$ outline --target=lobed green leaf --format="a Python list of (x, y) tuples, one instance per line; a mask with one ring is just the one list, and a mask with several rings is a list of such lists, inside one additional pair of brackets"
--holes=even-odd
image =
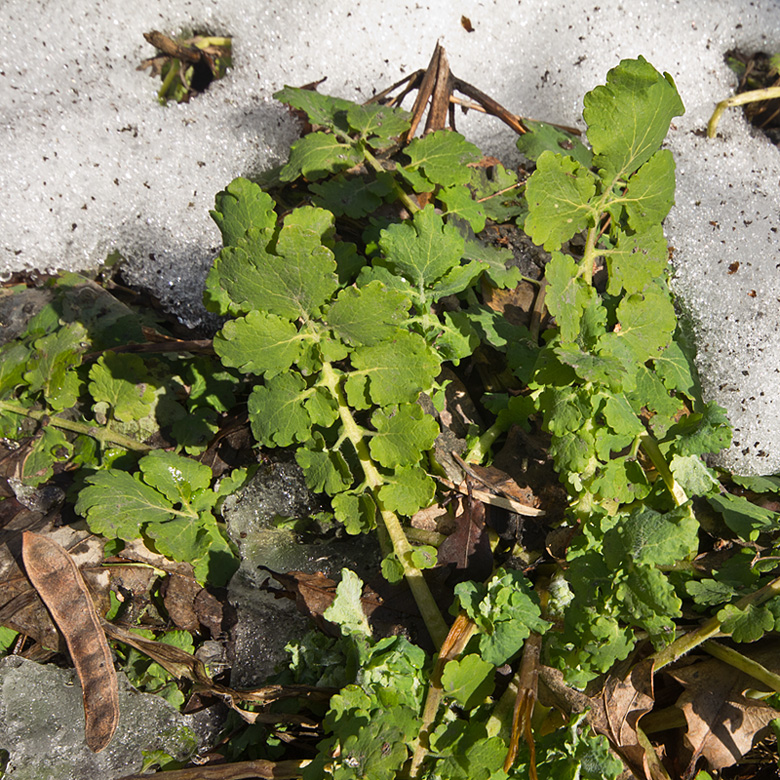
[(155, 398), (154, 387), (149, 384), (149, 376), (143, 359), (137, 355), (108, 352), (99, 358), (89, 371), (89, 391), (96, 403), (105, 402), (111, 407), (113, 418), (124, 421), (140, 420), (150, 412)]
[(372, 402), (380, 406), (414, 402), (421, 392), (427, 392), (432, 386), (439, 369), (440, 361), (437, 355), (419, 335), (400, 331), (393, 339), (366, 346), (358, 346), (352, 354), (351, 359), (354, 371), (347, 378), (345, 386), (351, 405), (357, 405), (357, 401), (366, 388)]
[(684, 113), (684, 107), (670, 75), (658, 73), (642, 56), (635, 60), (625, 60), (608, 72), (606, 84), (597, 87), (585, 96), (583, 116), (588, 126), (587, 137), (595, 154), (594, 163), (608, 182), (628, 176), (645, 163), (660, 147), (668, 131), (672, 119)]
[(297, 360), (301, 354), (305, 335), (300, 333), (294, 323), (275, 315), (259, 311), (251, 311), (247, 316), (228, 321), (213, 339), (214, 350), (225, 365), (238, 368), (242, 372), (271, 376), (288, 370)]
[(329, 307), (325, 315), (328, 323), (339, 336), (350, 344), (373, 345), (390, 338), (397, 333), (408, 317), (410, 303), (408, 295), (400, 290), (388, 289), (382, 282), (375, 280), (361, 287), (348, 287), (340, 291), (335, 301)]
[(302, 175), (311, 182), (355, 166), (362, 162), (363, 156), (354, 145), (340, 141), (336, 136), (322, 132), (315, 132), (307, 135), (292, 144), (288, 163), (280, 170), (279, 177), (282, 182), (290, 182)]
[(434, 418), (424, 412), (421, 406), (414, 404), (405, 404), (377, 410), (370, 420), (376, 431), (369, 440), (369, 447), (372, 458), (383, 467), (390, 468), (417, 463), (420, 459), (422, 452), (431, 449), (439, 433), (439, 427)]
[(413, 287), (423, 289), (432, 285), (459, 264), (464, 250), (464, 240), (454, 226), (444, 223), (443, 218), (436, 213), (433, 205), (430, 204), (414, 215), (411, 221), (391, 225), (381, 233), (380, 247), (388, 263), (394, 272), (406, 278)]
[(471, 176), (467, 163), (478, 160), (481, 156), (480, 150), (457, 133), (449, 130), (438, 130), (422, 137), (413, 139), (404, 151), (411, 158), (410, 169), (420, 169), (431, 182), (446, 187), (468, 183)]
[(215, 209), (210, 212), (222, 235), (224, 246), (236, 246), (251, 228), (263, 231), (272, 231), (276, 223), (273, 199), (256, 184), (242, 177), (237, 177), (226, 188), (215, 196)]
[(589, 170), (570, 157), (547, 151), (540, 156), (535, 171), (526, 184), (526, 196), (529, 212), (524, 224), (524, 231), (537, 244), (542, 245), (548, 251), (560, 249), (561, 245), (586, 228), (592, 226), (597, 216), (597, 209), (590, 203), (596, 192), (596, 178)]

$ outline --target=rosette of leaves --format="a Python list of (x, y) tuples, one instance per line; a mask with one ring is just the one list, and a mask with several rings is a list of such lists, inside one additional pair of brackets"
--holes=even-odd
[(224, 363), (259, 378), (248, 398), (250, 422), (256, 440), (266, 447), (299, 446), (297, 458), (312, 489), (333, 495), (334, 512), (352, 534), (375, 528), (376, 498), (388, 510), (408, 515), (430, 502), (435, 486), (420, 464), (423, 453), (431, 447), (439, 428), (416, 403), (420, 393), (432, 389), (442, 358), (421, 335), (405, 328), (411, 305), (410, 291), (399, 285), (392, 288), (375, 279), (360, 287), (339, 284), (330, 212), (305, 206), (289, 214), (278, 229), (272, 199), (249, 182), (236, 181), (231, 186), (239, 198), (221, 197), (222, 219), (246, 202), (245, 192), (256, 198), (246, 233), (219, 255), (209, 280), (229, 297), (231, 310), (241, 315), (227, 322), (214, 339), (214, 349)]
[(438, 433), (438, 424), (416, 403), (421, 393), (432, 391), (443, 359), (463, 358), (477, 342), (466, 321), (452, 316), (440, 318), (431, 308), (442, 296), (460, 292), (472, 283), (484, 267), (477, 261), (462, 263), (464, 239), (429, 206), (383, 231), (379, 241), (380, 254), (373, 267), (366, 265), (354, 285), (340, 282), (339, 261), (356, 249), (335, 239), (333, 213), (317, 207), (299, 206), (278, 225), (273, 200), (256, 185), (240, 178), (218, 196), (215, 217), (226, 243), (206, 281), (212, 306), (235, 315), (214, 338), (214, 348), (224, 364), (258, 378), (248, 399), (250, 423), (256, 439), (265, 447), (297, 447), (296, 457), (311, 489), (331, 495), (334, 514), (352, 534), (372, 530), (381, 516), (403, 570), (427, 591), (417, 569), (435, 562), (432, 551), (411, 549), (396, 516), (410, 516), (433, 500), (435, 485), (422, 464)]

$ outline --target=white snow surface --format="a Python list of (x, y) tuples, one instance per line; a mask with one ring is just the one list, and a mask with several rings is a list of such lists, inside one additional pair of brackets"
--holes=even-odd
[[(220, 236), (208, 213), (216, 194), (238, 175), (251, 175), (283, 161), (298, 125), (271, 95), (285, 84), (300, 85), (328, 76), (320, 91), (360, 101), (428, 63), (437, 39), (445, 47), (453, 71), (522, 116), (581, 126), (582, 99), (621, 59), (642, 56), (674, 78), (688, 112), (674, 123), (668, 140), (679, 166), (676, 205), (666, 223), (674, 254), (676, 292), (696, 331), (705, 393), (725, 406), (735, 429), (734, 444), (718, 461), (745, 474), (780, 472), (780, 327), (780, 256), (777, 224), (780, 201), (780, 159), (777, 149), (747, 126), (737, 108), (726, 112), (714, 141), (703, 136), (714, 103), (730, 94), (737, 80), (724, 64), (724, 53), (731, 49), (780, 51), (780, 4), (775, 0), (492, 0), (423, 0), (388, 3), (353, 0), (167, 0), (156, 2), (117, 0), (2, 0), (0, 16), (0, 272), (94, 269), (114, 249), (127, 258), (132, 278), (172, 305), (185, 320), (197, 320), (202, 281), (220, 245)], [(161, 107), (154, 98), (158, 82), (135, 67), (154, 52), (142, 34), (155, 29), (175, 36), (185, 29), (233, 37), (235, 66), (228, 77), (188, 104)], [(510, 162), (517, 158), (512, 132), (496, 120), (471, 112), (459, 120), (458, 129), (483, 149)], [(460, 16), (468, 16), (475, 31), (464, 30)]]

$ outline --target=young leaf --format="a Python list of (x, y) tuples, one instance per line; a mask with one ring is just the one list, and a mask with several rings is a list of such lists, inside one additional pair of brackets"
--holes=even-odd
[(714, 402), (710, 401), (703, 405), (700, 410), (686, 416), (668, 430), (666, 440), (674, 440), (674, 451), (682, 455), (694, 454), (699, 455), (717, 452), (729, 445), (731, 438), (731, 430), (725, 410)]
[(70, 460), (73, 453), (74, 447), (68, 440), (63, 431), (53, 427), (49, 426), (43, 428), (40, 437), (35, 440), (31, 450), (24, 460), (21, 477), (26, 485), (39, 485), (52, 477), (54, 464)]
[(209, 467), (191, 459), (171, 452), (157, 450), (140, 459), (139, 464), (145, 482), (158, 490), (174, 503), (189, 503), (197, 492), (209, 490), (212, 478), (212, 473)]
[(404, 404), (398, 407), (392, 407), (377, 410), (372, 416), (371, 421), (377, 432), (369, 439), (369, 446), (372, 458), (382, 466), (388, 468), (413, 464), (419, 461), (421, 452), (431, 449), (440, 429), (434, 418), (426, 414), (418, 404)]
[(288, 163), (279, 172), (279, 179), (284, 182), (292, 181), (302, 175), (311, 182), (354, 166), (362, 162), (363, 158), (359, 150), (352, 143), (343, 143), (334, 135), (322, 132), (316, 132), (307, 135), (292, 144)]
[(608, 274), (607, 292), (611, 295), (619, 295), (622, 289), (627, 293), (641, 292), (651, 281), (662, 276), (668, 264), (667, 253), (669, 249), (660, 222), (640, 233), (629, 235), (618, 228), (616, 232), (617, 240), (614, 248), (599, 250), (606, 259)]
[(391, 181), (386, 174), (379, 173), (374, 181), (359, 177), (352, 177), (342, 174), (326, 181), (313, 183), (310, 188), (315, 195), (312, 199), (315, 204), (321, 206), (331, 212), (336, 216), (347, 216), (352, 219), (361, 219), (375, 211), (392, 191)]
[(248, 400), (248, 407), (253, 434), (259, 442), (267, 446), (288, 446), (294, 443), (306, 441), (310, 435), (312, 420), (303, 402), (313, 394), (307, 387), (304, 379), (298, 373), (288, 373), (271, 377), (264, 386), (255, 386)]
[(587, 136), (595, 155), (594, 164), (608, 181), (628, 176), (646, 162), (659, 148), (668, 131), (672, 118), (684, 114), (684, 107), (671, 77), (667, 74), (661, 75), (643, 57), (633, 60), (625, 60), (608, 72), (606, 84), (597, 87), (585, 96), (583, 116), (588, 126)]
[(493, 675), (496, 667), (484, 660), (477, 654), (469, 654), (458, 660), (451, 660), (445, 665), (441, 680), (442, 688), (446, 697), (453, 699), (466, 709), (470, 709), (477, 705), (493, 692), (494, 684)]
[(311, 123), (336, 130), (346, 130), (344, 119), (347, 111), (354, 104), (347, 100), (322, 94), (314, 90), (287, 86), (272, 95), (275, 99), (307, 114)]
[(392, 475), (385, 478), (385, 484), (378, 490), (378, 495), (385, 508), (393, 512), (410, 517), (422, 508), (429, 506), (433, 499), (435, 492), (435, 483), (421, 468), (414, 466), (397, 468)]
[(460, 263), (464, 248), (464, 240), (453, 226), (445, 223), (435, 210), (430, 204), (414, 215), (411, 221), (392, 225), (382, 232), (379, 246), (395, 273), (403, 275), (416, 288), (422, 289), (431, 285)]
[(234, 303), (241, 304), (245, 312), (255, 309), (293, 321), (299, 318), (312, 316), (333, 294), (338, 287), (332, 250), (320, 245), (320, 238), (312, 231), (296, 225), (283, 228), (279, 237), (288, 251), (280, 255), (268, 252), (268, 237), (266, 233), (251, 229), (237, 247), (224, 248), (219, 257), (219, 283), (227, 292)]
[(555, 318), (564, 342), (574, 342), (580, 332), (580, 323), (583, 312), (595, 297), (595, 290), (579, 275), (576, 261), (568, 255), (555, 251), (545, 269), (545, 277), (548, 283), (546, 302), (548, 309)]
[(70, 323), (47, 335), (38, 338), (33, 344), (34, 350), (23, 378), (28, 383), (31, 392), (43, 391), (50, 406), (57, 412), (75, 405), (80, 389), (80, 380), (73, 369), (81, 363), (81, 354), (87, 345), (87, 331), (81, 323)]
[(770, 610), (764, 605), (749, 604), (741, 609), (734, 605), (728, 604), (717, 613), (717, 617), (721, 624), (721, 631), (731, 635), (732, 640), (739, 643), (746, 642), (754, 642), (761, 638), (765, 633), (774, 629), (775, 620)]
[(659, 226), (667, 215), (674, 201), (675, 179), (675, 165), (672, 153), (668, 150), (662, 150), (654, 154), (630, 179), (624, 195), (616, 201), (625, 208), (629, 226), (635, 231), (639, 232)]
[(699, 525), (689, 504), (664, 514), (647, 507), (639, 507), (604, 535), (604, 558), (610, 569), (618, 569), (630, 562), (648, 566), (669, 566), (692, 557), (698, 549), (698, 535)]
[(722, 515), (727, 526), (741, 538), (747, 541), (755, 541), (761, 533), (769, 532), (778, 528), (778, 513), (769, 510), (755, 505), (742, 496), (727, 494), (708, 496), (707, 501), (713, 508)]
[(155, 396), (154, 387), (149, 384), (149, 378), (144, 361), (140, 356), (108, 352), (101, 356), (89, 371), (90, 381), (88, 386), (91, 394), (96, 402), (105, 402), (110, 406), (115, 419), (127, 422), (141, 419), (150, 413)]
[(339, 625), (343, 635), (356, 634), (371, 639), (372, 633), (363, 606), (362, 600), (363, 582), (355, 573), (345, 568), (341, 570), (342, 578), (336, 589), (336, 595), (331, 604), (322, 614), (325, 619)]
[[(623, 297), (617, 309), (619, 328), (613, 333), (607, 333), (600, 340), (601, 351), (611, 354), (620, 355), (624, 349), (628, 350), (638, 363), (644, 363), (648, 358), (659, 356), (671, 341), (677, 322), (673, 304), (669, 292), (654, 284), (648, 287), (641, 293), (636, 293)], [(609, 342), (621, 342), (615, 344)]]
[(577, 136), (546, 123), (532, 120), (524, 120), (528, 129), (527, 133), (518, 136), (516, 144), (519, 151), (530, 160), (537, 160), (545, 150), (558, 154), (563, 154), (571, 157), (587, 168), (591, 168), (593, 155)]
[(323, 492), (334, 496), (351, 487), (353, 480), (353, 476), (345, 459), (338, 451), (330, 451), (325, 448), (323, 437), (317, 432), (305, 448), (300, 448), (296, 454), (296, 460), (304, 471), (307, 485), (314, 491)]
[(479, 233), (484, 229), (486, 222), (486, 216), (484, 206), (473, 198), (471, 193), (465, 185), (457, 185), (443, 189), (438, 194), (438, 198), (446, 205), (448, 217), (457, 216), (467, 221), (474, 233)]
[(218, 193), (215, 198), (215, 209), (210, 212), (222, 235), (224, 246), (236, 246), (240, 239), (244, 237), (250, 228), (266, 231), (272, 231), (276, 223), (273, 199), (256, 184), (240, 177), (233, 180), (226, 189)]
[(366, 378), (368, 381), (368, 393), (375, 404), (382, 406), (416, 401), (420, 392), (428, 392), (439, 370), (440, 362), (436, 354), (419, 335), (400, 331), (392, 340), (383, 341), (371, 346), (359, 346), (352, 354), (353, 371), (345, 382), (351, 404), (356, 390), (361, 394)]
[(17, 387), (22, 383), (26, 365), (30, 355), (30, 349), (25, 345), (17, 341), (12, 341), (0, 347), (0, 399), (12, 396)]
[(390, 338), (397, 332), (407, 318), (410, 305), (409, 297), (402, 291), (389, 289), (379, 281), (373, 281), (361, 287), (348, 287), (340, 291), (334, 303), (330, 305), (326, 314), (327, 322), (340, 337), (350, 344), (373, 345)]
[(597, 215), (594, 207), (590, 202), (596, 191), (596, 178), (590, 171), (570, 157), (545, 151), (539, 158), (536, 170), (527, 183), (526, 191), (529, 213), (525, 220), (524, 230), (531, 239), (548, 251), (559, 250), (562, 244), (593, 223)]
[(410, 169), (421, 169), (431, 182), (447, 187), (468, 183), (471, 175), (467, 164), (480, 158), (481, 154), (480, 150), (457, 133), (446, 130), (438, 130), (419, 138), (413, 139), (404, 151), (411, 158)]
[(287, 371), (298, 359), (303, 348), (302, 339), (295, 324), (285, 319), (260, 311), (251, 311), (248, 315), (227, 322), (216, 335), (213, 341), (214, 350), (225, 365), (235, 367), (245, 373), (264, 374), (271, 376)]
[(410, 123), (410, 114), (403, 110), (377, 104), (361, 105), (351, 103), (346, 111), (346, 119), (351, 129), (361, 134), (363, 138), (368, 139), (373, 148), (381, 150), (393, 145), (396, 138), (408, 130)]

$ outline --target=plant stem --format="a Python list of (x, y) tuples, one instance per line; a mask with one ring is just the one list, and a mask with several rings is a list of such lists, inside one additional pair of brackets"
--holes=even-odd
[[(393, 187), (395, 195), (403, 204), (412, 215), (420, 210), (420, 207), (409, 194), (405, 192), (396, 179), (393, 176)], [(378, 173), (387, 171), (384, 167), (371, 153), (363, 143), (361, 150), (368, 164)]]
[(443, 670), (446, 664), (462, 653), (471, 638), (476, 631), (476, 624), (468, 618), (465, 613), (461, 612), (454, 622), (441, 646), (431, 677), (431, 681), (426, 698), (423, 710), (419, 736), (414, 751), (409, 772), (409, 778), (417, 778), (424, 760), (429, 751), (429, 739), (433, 724), (443, 697), (443, 691), (441, 683)]
[(738, 669), (764, 684), (776, 692), (780, 692), (780, 675), (774, 674), (761, 664), (731, 648), (712, 641), (706, 641), (701, 648), (714, 657)]
[(324, 362), (322, 368), (323, 382), (338, 402), (340, 416), (346, 436), (354, 446), (363, 470), (366, 483), (370, 488), (395, 552), (403, 568), (405, 576), (435, 646), (440, 648), (448, 633), (447, 626), (420, 569), (412, 564), (411, 559), (413, 550), (395, 513), (385, 508), (378, 496), (378, 490), (386, 483), (371, 458), (363, 431), (354, 419), (341, 389), (338, 375), (330, 363)]
[(167, 94), (172, 84), (178, 75), (180, 68), (180, 64), (177, 60), (173, 60), (170, 64), (168, 72), (158, 92), (157, 96), (159, 101), (164, 104), (167, 102)]
[(754, 90), (735, 95), (718, 103), (708, 123), (707, 130), (707, 137), (711, 139), (715, 137), (720, 118), (724, 111), (728, 108), (747, 104), (764, 100), (780, 98), (780, 87), (775, 86), (767, 88)]
[(677, 483), (673, 475), (663, 454), (660, 449), (656, 440), (650, 433), (645, 433), (640, 436), (640, 443), (643, 450), (650, 459), (664, 482), (667, 488), (671, 494), (676, 506), (681, 506), (688, 501), (688, 497), (681, 485)]
[(485, 459), (492, 446), (498, 438), (506, 429), (505, 425), (500, 425), (497, 421), (484, 431), (474, 443), (467, 453), (464, 460), (468, 463), (480, 465)]
[[(673, 662), (704, 642), (721, 633), (721, 621), (715, 616), (706, 621), (697, 629), (684, 635), (652, 656), (654, 660), (654, 672), (658, 671), (665, 666)], [(736, 602), (734, 606), (741, 610), (750, 605), (758, 605), (780, 594), (780, 576), (760, 589), (744, 597)]]
[(105, 444), (115, 444), (129, 450), (140, 452), (149, 452), (154, 448), (100, 426), (68, 420), (60, 417), (50, 415), (43, 411), (35, 411), (0, 400), (0, 410), (24, 416), (64, 430), (89, 436)]
[(597, 256), (596, 247), (596, 241), (599, 235), (598, 223), (589, 229), (586, 238), (586, 243), (582, 259), (580, 265), (584, 279), (588, 285), (592, 285), (593, 267)]

